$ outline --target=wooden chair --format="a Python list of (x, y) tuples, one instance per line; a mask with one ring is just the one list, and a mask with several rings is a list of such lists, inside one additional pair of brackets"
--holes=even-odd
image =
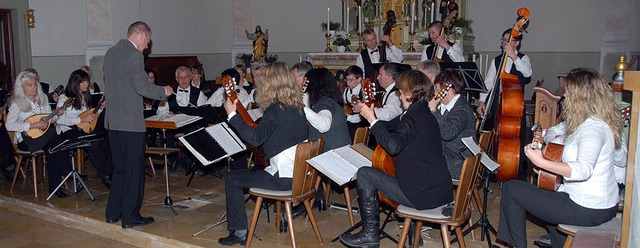
[(295, 206), (302, 202), (304, 205), (319, 243), (322, 245), (323, 241), (314, 216), (312, 210), (311, 200), (315, 197), (316, 191), (315, 187), (318, 174), (316, 170), (305, 161), (320, 154), (323, 149), (324, 143), (323, 138), (313, 141), (299, 143), (297, 147), (294, 161), (292, 190), (282, 191), (262, 189), (263, 188), (250, 188), (249, 193), (257, 198), (250, 228), (247, 236), (246, 247), (250, 247), (264, 198), (278, 201), (276, 208), (277, 213), (276, 218), (276, 230), (280, 230), (280, 218), (281, 206), (279, 202), (284, 202), (288, 223), (288, 230), (290, 235), (292, 246), (296, 247), (295, 237), (294, 233), (292, 211), (292, 206)]
[[(403, 230), (398, 243), (398, 247), (404, 247), (412, 220), (416, 220), (416, 231), (414, 235), (414, 240), (419, 240), (419, 237), (422, 225), (422, 221), (441, 224), (441, 231), (444, 247), (450, 247), (449, 228), (454, 229), (456, 233), (460, 247), (466, 247), (461, 228), (471, 217), (470, 202), (473, 188), (476, 184), (478, 178), (477, 174), (480, 166), (481, 153), (476, 156), (466, 158), (462, 170), (459, 185), (453, 201), (454, 205), (450, 216), (446, 216), (441, 213), (443, 209), (447, 204), (433, 209), (423, 210), (419, 210), (402, 205), (398, 206), (396, 212), (399, 217), (405, 218)], [(418, 242), (414, 242), (414, 247), (418, 247)]]
[[(547, 89), (540, 87), (534, 87), (535, 101), (535, 109), (534, 122), (539, 122), (541, 128), (546, 129), (550, 127), (555, 125), (561, 121), (559, 115), (559, 110), (558, 103), (562, 97), (556, 95), (552, 93)], [(535, 174), (532, 170), (532, 166), (528, 166), (528, 171), (527, 175), (530, 183), (533, 183)]]
[(591, 227), (576, 226), (572, 225), (560, 224), (556, 228), (561, 232), (567, 234), (567, 238), (564, 245), (564, 248), (568, 248), (573, 246), (574, 239), (579, 233), (584, 232), (591, 232), (611, 234), (615, 237), (615, 241), (620, 241), (620, 237), (622, 224), (622, 219), (618, 218), (613, 218), (613, 219), (600, 225)]
[[(41, 185), (43, 183), (43, 179), (42, 175), (44, 170), (44, 163), (38, 163), (38, 160), (44, 161), (44, 151), (41, 150), (34, 152), (20, 150), (14, 142), (14, 132), (9, 132), (8, 134), (14, 147), (16, 159), (16, 168), (14, 168), (14, 173), (10, 189), (10, 192), (13, 193), (18, 175), (21, 171), (23, 176), (26, 180), (26, 174), (22, 166), (22, 162), (26, 157), (25, 164), (26, 167), (31, 161), (31, 163), (33, 178), (34, 193), (34, 197), (38, 198), (38, 194), (37, 185), (39, 180)], [(38, 165), (41, 165), (39, 169), (41, 171), (39, 179), (37, 176)]]
[[(370, 131), (368, 127), (360, 127), (356, 129), (354, 137), (353, 144), (361, 144), (368, 145), (370, 136)], [(346, 183), (343, 187), (343, 190), (345, 198), (345, 203), (347, 208), (349, 219), (351, 226), (355, 226), (355, 221), (353, 213), (351, 196), (350, 195), (350, 187)], [(325, 194), (325, 198), (326, 208), (329, 208), (330, 200), (331, 184), (330, 180), (323, 183), (323, 187)], [(318, 179), (318, 183), (322, 182)]]
[(164, 160), (164, 164), (165, 168), (168, 166), (168, 155), (179, 152), (179, 148), (173, 148), (153, 147), (147, 147), (145, 151), (145, 156), (151, 168), (154, 175), (156, 174), (153, 161), (152, 160), (151, 156), (163, 156)]

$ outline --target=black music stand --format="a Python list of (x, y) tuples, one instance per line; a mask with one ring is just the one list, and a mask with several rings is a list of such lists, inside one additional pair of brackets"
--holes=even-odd
[(75, 165), (75, 159), (71, 151), (72, 149), (88, 147), (104, 139), (105, 133), (101, 134), (91, 134), (80, 136), (76, 138), (66, 140), (56, 146), (49, 149), (49, 154), (53, 153), (65, 151), (69, 151), (71, 159), (72, 170), (46, 199), (47, 202), (62, 186), (69, 178), (73, 176), (73, 180), (74, 194), (78, 193), (77, 181), (79, 181), (93, 202), (95, 199), (77, 171)]
[(446, 69), (451, 69), (459, 73), (465, 84), (465, 90), (470, 91), (482, 93), (486, 93), (486, 86), (483, 79), (481, 74), (475, 62), (441, 62), (439, 64), (443, 72)]

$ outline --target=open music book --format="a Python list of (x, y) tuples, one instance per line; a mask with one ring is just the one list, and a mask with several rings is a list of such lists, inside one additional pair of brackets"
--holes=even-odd
[(361, 144), (357, 144), (352, 146), (345, 146), (328, 151), (306, 161), (323, 174), (339, 185), (343, 185), (354, 179), (357, 171), (360, 167), (367, 166), (371, 167), (372, 163), (370, 159), (373, 153), (373, 151), (367, 147)]
[(146, 118), (145, 121), (150, 122), (156, 122), (175, 123), (175, 128), (179, 128), (197, 121), (203, 118), (198, 116), (193, 116), (182, 114), (163, 114), (161, 115), (156, 115)]
[(246, 146), (229, 127), (225, 122), (205, 128), (201, 128), (195, 131), (178, 138), (190, 152), (205, 166), (219, 161), (230, 156), (245, 150)]
[[(493, 160), (484, 152), (482, 152), (481, 161), (481, 162), (485, 167), (491, 171), (493, 171), (499, 167), (500, 165)], [(462, 141), (465, 145), (473, 154), (477, 154), (481, 152), (481, 148), (475, 142), (472, 137), (465, 137), (467, 138), (462, 138)]]

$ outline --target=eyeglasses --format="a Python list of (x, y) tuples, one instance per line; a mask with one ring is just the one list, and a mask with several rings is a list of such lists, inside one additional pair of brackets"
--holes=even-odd
[(357, 81), (358, 78), (354, 77), (345, 77), (346, 81), (350, 82), (354, 82)]
[(188, 76), (184, 76), (180, 77), (177, 77), (177, 79), (190, 79), (190, 77)]
[(152, 40), (151, 38), (146, 32), (142, 32), (148, 40), (149, 42), (150, 44)]

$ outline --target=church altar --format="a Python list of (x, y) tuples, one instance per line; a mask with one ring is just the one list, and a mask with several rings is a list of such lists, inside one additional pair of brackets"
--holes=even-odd
[[(307, 60), (313, 64), (315, 68), (326, 68), (333, 71), (341, 70), (345, 70), (352, 65), (356, 65), (356, 61), (359, 53), (355, 52), (347, 52), (343, 53), (307, 53)], [(421, 52), (403, 52), (404, 59), (402, 63), (410, 65), (415, 68), (415, 67), (420, 61), (421, 56)]]

